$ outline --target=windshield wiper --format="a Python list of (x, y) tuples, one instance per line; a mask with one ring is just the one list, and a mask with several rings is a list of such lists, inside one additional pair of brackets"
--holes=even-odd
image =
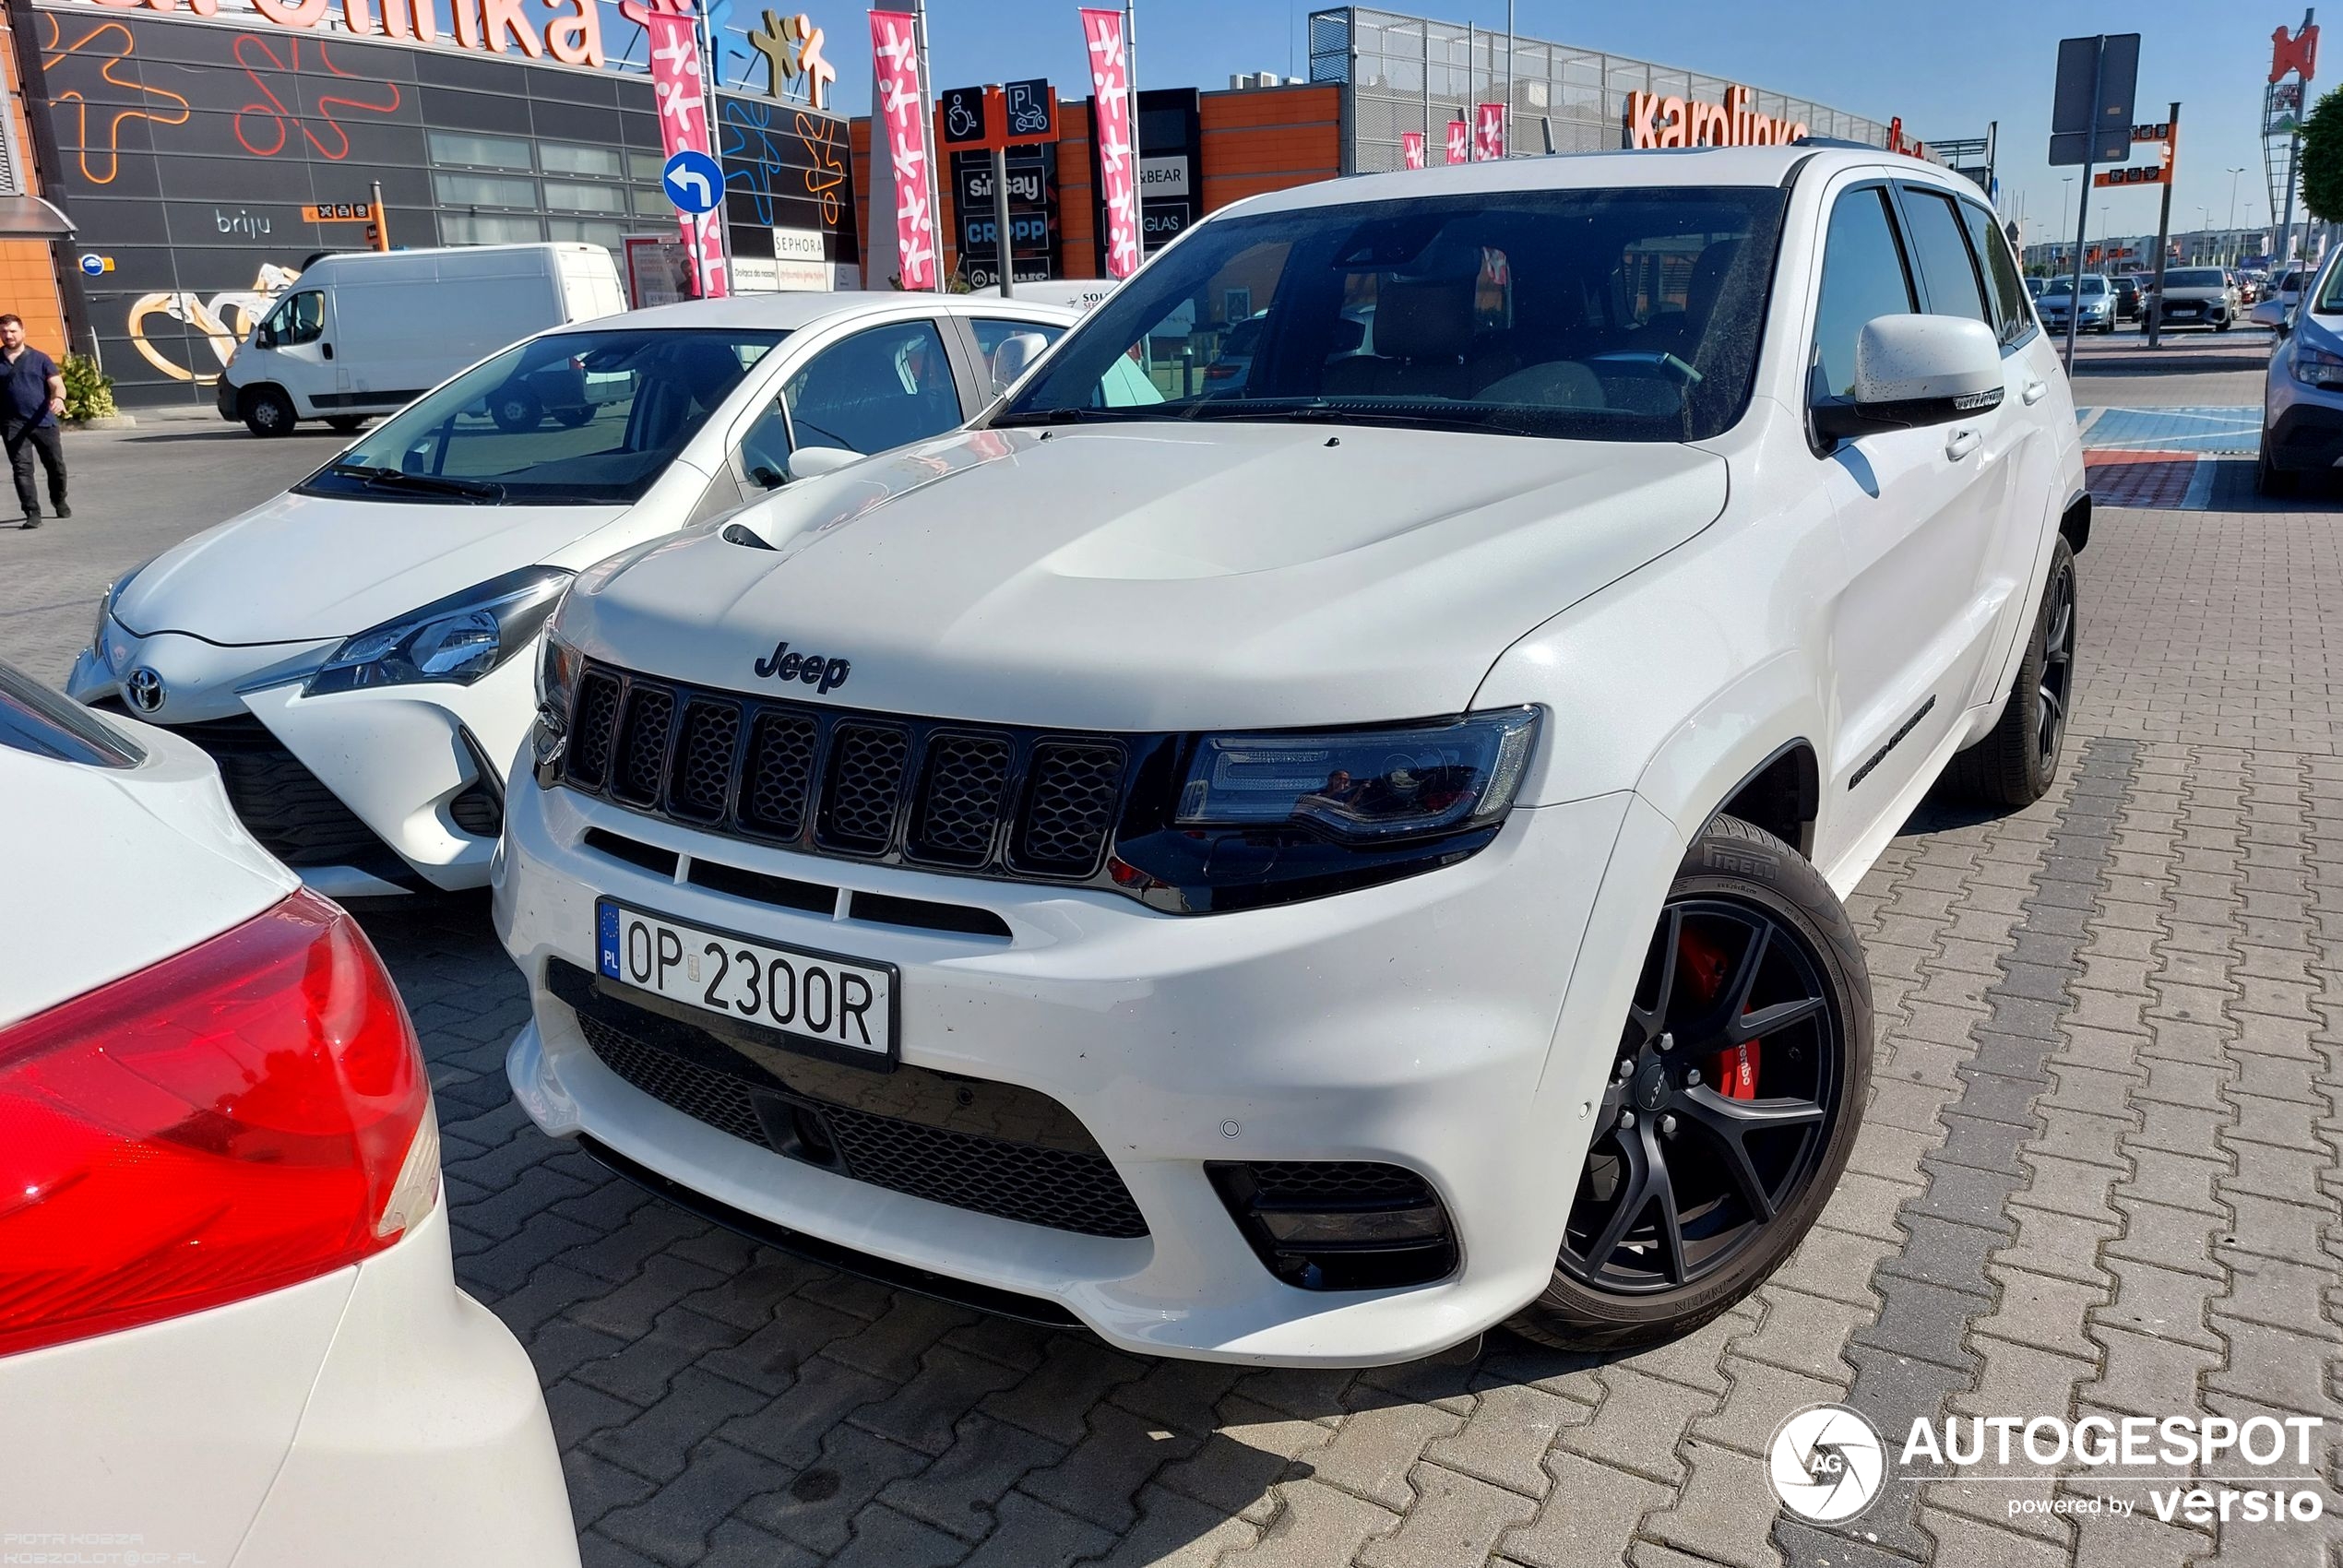
[(1231, 399), (1196, 402), (1186, 409), (1182, 417), (1190, 420), (1346, 424), (1409, 427), (1509, 434), (1532, 433), (1505, 410), (1486, 408), (1473, 412), (1451, 411), (1436, 405), (1419, 404), (1385, 408), (1314, 401), (1285, 403), (1269, 400)]
[(327, 471), (357, 478), (367, 483), (488, 501), (500, 501), (505, 498), (505, 487), (497, 483), (413, 473), (386, 466), (336, 461)]
[(1130, 418), (1168, 417), (1160, 413), (1148, 413), (1160, 404), (1121, 409), (1099, 409), (1073, 406), (1034, 410), (1001, 413), (990, 421), (991, 427), (999, 428), (1066, 424), (1093, 421), (1104, 422)]

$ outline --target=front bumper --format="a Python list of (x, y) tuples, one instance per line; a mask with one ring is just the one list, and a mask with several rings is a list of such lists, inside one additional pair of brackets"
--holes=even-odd
[[(37, 1561), (208, 1562), (237, 1568), (407, 1568), (415, 1563), (490, 1562), (519, 1568), (576, 1568), (578, 1553), (554, 1440), (533, 1368), (508, 1329), (454, 1285), (445, 1203), (398, 1243), (354, 1266), (242, 1302), (0, 1360), (0, 1406), (23, 1417), (0, 1422), (0, 1485), (9, 1541), (31, 1550), (53, 1544), (72, 1554)], [(40, 1538), (95, 1532), (137, 1550), (117, 1557)]]
[[(2261, 441), (2271, 467), (2284, 472), (2302, 472), (2332, 469), (2343, 461), (2343, 391), (2308, 386), (2295, 380), (2281, 362), (2270, 371), (2271, 398)], [(2287, 350), (2281, 346), (2278, 357), (2282, 360)]]
[(152, 712), (129, 708), (132, 718), (173, 729), (212, 754), (240, 819), (256, 837), (320, 893), (343, 897), (483, 886), (500, 822), (504, 771), (520, 748), (534, 712), (533, 649), (522, 650), (472, 686), (424, 683), (303, 697), (300, 677), (332, 643), (227, 648), (172, 632), (138, 636), (113, 626), (103, 650), (82, 648), (65, 684), (69, 696), (90, 705), (125, 702), (125, 683), (142, 667), (159, 673), (166, 696)]
[[(1373, 1365), (1432, 1354), (1504, 1320), (1546, 1287), (1624, 1008), (1682, 841), (1656, 811), (1623, 794), (1516, 812), (1494, 845), (1462, 864), (1400, 882), (1273, 909), (1189, 918), (1154, 913), (1111, 894), (984, 882), (810, 857), (698, 835), (560, 790), (544, 790), (517, 779), (494, 880), (497, 930), (531, 984), (534, 1014), (506, 1062), (520, 1104), (547, 1133), (589, 1137), (649, 1172), (756, 1220), (904, 1268), (1051, 1302), (1116, 1345), (1142, 1353), (1274, 1364)], [(1112, 1238), (1009, 1219), (852, 1180), (735, 1136), (634, 1087), (604, 1063), (551, 983), (557, 964), (592, 970), (597, 895), (694, 924), (899, 966), (901, 1058), (908, 1066), (1040, 1091), (1070, 1111), (1105, 1153), (1145, 1221), (1145, 1236)], [(1206, 1174), (1206, 1162), (1363, 1161), (1401, 1166), (1428, 1181), (1452, 1218), (1461, 1264), (1441, 1281), (1390, 1290), (1308, 1290), (1282, 1282), (1257, 1258)], [(735, 869), (841, 888), (983, 907), (1006, 924), (1008, 938), (965, 936), (779, 908), (690, 883), (694, 854)], [(670, 873), (644, 869), (582, 843), (589, 827), (683, 856)]]

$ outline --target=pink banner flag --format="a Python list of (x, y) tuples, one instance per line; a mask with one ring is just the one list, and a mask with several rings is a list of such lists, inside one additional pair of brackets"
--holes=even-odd
[[(686, 149), (713, 157), (695, 15), (652, 10), (643, 20), (648, 36), (651, 74), (666, 153), (671, 157)], [(716, 209), (704, 215), (678, 212), (684, 254), (690, 258), (698, 298), (724, 298), (728, 291), (722, 236), (723, 208), (720, 191)]]
[(1505, 155), (1505, 106), (1497, 103), (1481, 103), (1476, 106), (1474, 157), (1476, 160), (1502, 160)]
[(1404, 167), (1410, 170), (1424, 169), (1427, 165), (1427, 141), (1424, 132), (1402, 132), (1400, 138)]
[(1122, 15), (1114, 10), (1082, 8), (1080, 13), (1091, 65), (1093, 88), (1092, 116), (1107, 229), (1106, 267), (1109, 277), (1120, 279), (1136, 272), (1142, 259), (1136, 176), (1137, 148), (1129, 113), (1129, 78)]
[(1447, 123), (1445, 139), (1446, 162), (1452, 165), (1468, 162), (1470, 158), (1470, 127), (1464, 120), (1453, 120)]
[(922, 112), (914, 17), (910, 13), (874, 10), (870, 12), (877, 97), (874, 105), (875, 125), (882, 128), (893, 175), (900, 285), (907, 290), (932, 290), (937, 286), (936, 218), (929, 204), (927, 118)]

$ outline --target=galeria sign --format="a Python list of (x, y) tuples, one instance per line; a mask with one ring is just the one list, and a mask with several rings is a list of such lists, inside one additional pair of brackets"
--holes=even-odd
[(1755, 113), (1750, 107), (1753, 92), (1742, 86), (1730, 87), (1723, 105), (1647, 91), (1632, 91), (1627, 96), (1626, 117), (1631, 148), (1707, 146), (1781, 145), (1809, 135), (1807, 124)]
[[(601, 67), (607, 64), (597, 0), (549, 0), (557, 9), (567, 5), (572, 12), (547, 19), (541, 36), (523, 10), (522, 0), (447, 0), (456, 46), (466, 49), (504, 53), (509, 45), (532, 60), (549, 54), (561, 63)], [(360, 36), (385, 34), (392, 38), (433, 43), (440, 37), (436, 0), (379, 0), (379, 26), (370, 0), (340, 0), (347, 30)], [(332, 0), (250, 0), (259, 19), (286, 29), (305, 30), (316, 27), (326, 17)], [(176, 11), (179, 0), (92, 0), (106, 8)], [(219, 16), (220, 0), (187, 0), (196, 16)]]

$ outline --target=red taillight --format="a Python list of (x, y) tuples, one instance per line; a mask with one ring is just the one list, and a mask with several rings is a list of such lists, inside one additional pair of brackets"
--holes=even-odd
[(352, 920), (330, 902), (303, 891), (234, 929), (162, 962), (0, 1031), (0, 1355), (90, 1336), (223, 1304), (322, 1275), (388, 1246), (436, 1197), (437, 1162), (427, 1078), (409, 1018), (378, 956)]

